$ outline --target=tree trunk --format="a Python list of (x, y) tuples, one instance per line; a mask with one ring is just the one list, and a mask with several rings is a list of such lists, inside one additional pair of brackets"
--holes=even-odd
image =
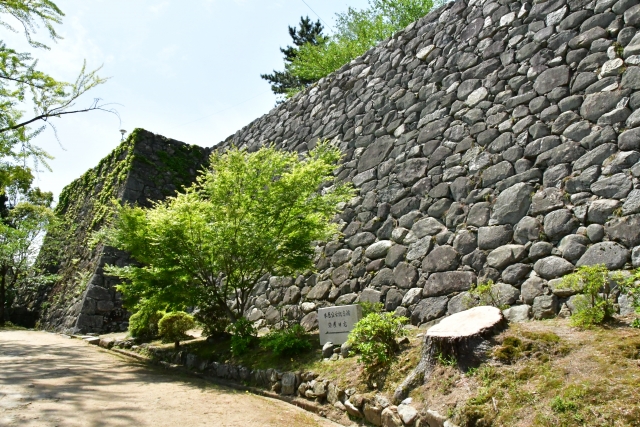
[(421, 359), (414, 370), (395, 391), (393, 399), (396, 404), (405, 399), (411, 390), (427, 382), (439, 358), (454, 359), (459, 369), (465, 370), (471, 367), (476, 366), (485, 359), (490, 343), (486, 340), (506, 326), (506, 321), (498, 307), (480, 306), (455, 314), (444, 319), (426, 332)]
[(174, 346), (175, 350), (179, 350), (180, 346), (180, 342), (181, 341), (177, 340), (174, 342)]
[(6, 288), (6, 280), (7, 270), (3, 269), (0, 273), (1, 274), (0, 283), (0, 327), (5, 326), (5, 310)]

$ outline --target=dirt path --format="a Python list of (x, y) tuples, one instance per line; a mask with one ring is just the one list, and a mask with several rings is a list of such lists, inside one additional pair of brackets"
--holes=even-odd
[(279, 401), (234, 391), (193, 378), (138, 364), (82, 342), (43, 332), (19, 331), (0, 331), (0, 426), (53, 427), (169, 426), (174, 427), (209, 426), (223, 427), (239, 426), (336, 427), (336, 424)]

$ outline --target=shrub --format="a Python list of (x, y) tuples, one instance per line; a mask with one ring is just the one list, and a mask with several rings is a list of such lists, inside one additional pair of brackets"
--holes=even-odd
[(144, 340), (151, 340), (159, 335), (158, 323), (165, 313), (161, 311), (143, 309), (130, 316), (129, 321), (129, 332), (132, 337)]
[(388, 369), (398, 348), (397, 339), (402, 336), (406, 335), (403, 325), (409, 320), (405, 317), (397, 317), (390, 313), (371, 313), (356, 323), (349, 336), (349, 341), (353, 348), (359, 355), (358, 361), (364, 365), (365, 373), (367, 381), (371, 384), (374, 379)]
[[(579, 291), (583, 297), (574, 298), (574, 309), (571, 318), (572, 325), (579, 327), (586, 328), (604, 323), (612, 317), (614, 313), (614, 298), (610, 284), (609, 271), (604, 264), (578, 267), (577, 271), (564, 277), (560, 285), (563, 288)], [(611, 279), (617, 282), (622, 282), (619, 278), (615, 278)]]
[(224, 334), (230, 324), (228, 316), (217, 306), (210, 304), (201, 304), (194, 313), (194, 318), (203, 328), (203, 336), (217, 336), (221, 334)]
[(174, 342), (177, 349), (179, 346), (179, 341), (187, 337), (186, 332), (195, 327), (195, 321), (193, 316), (181, 311), (166, 313), (158, 323), (159, 332), (165, 342)]
[(508, 305), (502, 304), (500, 302), (500, 293), (498, 289), (494, 287), (494, 282), (491, 280), (473, 286), (470, 290), (467, 298), (463, 301), (468, 309), (476, 305), (486, 305), (496, 307), (502, 310), (508, 308)]
[(288, 357), (300, 354), (310, 350), (312, 346), (308, 339), (308, 335), (302, 327), (301, 325), (297, 324), (289, 328), (271, 332), (261, 339), (261, 346), (266, 349), (272, 351), (275, 355)]
[(378, 313), (382, 312), (384, 305), (384, 304), (379, 302), (377, 303), (373, 303), (365, 301), (363, 301), (358, 303), (358, 305), (360, 305), (362, 309), (362, 316), (363, 318), (367, 316), (372, 313)]
[(251, 322), (245, 318), (239, 318), (236, 322), (229, 325), (228, 328), (228, 332), (231, 333), (231, 351), (234, 357), (240, 356), (246, 353), (255, 343), (257, 339), (257, 332), (252, 322)]
[[(626, 293), (631, 300), (631, 302), (637, 313), (640, 313), (640, 268), (638, 268), (624, 281), (621, 287), (621, 292)], [(634, 324), (637, 325), (633, 327), (640, 327), (640, 320), (635, 319)]]

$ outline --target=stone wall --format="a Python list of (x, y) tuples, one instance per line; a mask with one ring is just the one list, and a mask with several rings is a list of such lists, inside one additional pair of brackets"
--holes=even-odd
[[(640, 263), (640, 66), (640, 7), (638, 0), (457, 1), (443, 6), (226, 139), (216, 149), (234, 145), (254, 150), (270, 142), (284, 149), (306, 152), (321, 138), (335, 140), (347, 154), (336, 175), (339, 180), (352, 180), (359, 194), (347, 204), (339, 219), (342, 232), (340, 239), (318, 246), (316, 254), (317, 273), (289, 278), (273, 278), (259, 285), (247, 315), (259, 323), (275, 323), (282, 314), (312, 328), (316, 324), (315, 311), (318, 307), (362, 301), (383, 302), (386, 309), (409, 316), (413, 324), (422, 324), (462, 310), (475, 301), (468, 291), (474, 284), (493, 281), (498, 303), (514, 306), (508, 313), (512, 318), (543, 318), (571, 312), (571, 293), (557, 288), (557, 279), (580, 265), (604, 263), (611, 269), (629, 268)], [(624, 298), (619, 299), (622, 310), (629, 309)]]
[[(335, 139), (347, 153), (345, 161), (336, 174), (339, 179), (351, 180), (359, 191), (340, 217), (343, 237), (317, 248), (317, 274), (295, 278), (273, 278), (262, 286), (248, 314), (252, 320), (277, 321), (280, 309), (312, 328), (317, 307), (365, 300), (385, 303), (385, 308), (407, 315), (417, 325), (460, 311), (475, 302), (467, 292), (474, 283), (493, 281), (498, 303), (517, 306), (507, 313), (512, 317), (549, 317), (571, 311), (571, 293), (557, 288), (557, 279), (580, 265), (604, 263), (611, 269), (627, 268), (640, 263), (640, 110), (640, 30), (640, 6), (636, 0), (468, 1), (459, 0), (441, 7), (224, 141), (254, 149), (272, 140), (280, 147), (304, 153), (320, 138)], [(621, 298), (621, 308), (626, 311), (629, 305)]]
[(95, 168), (90, 170), (63, 190), (55, 212), (62, 225), (46, 237), (38, 262), (59, 277), (52, 285), (42, 287), (35, 292), (23, 289), (13, 310), (16, 323), (28, 324), (38, 317), (42, 328), (68, 332), (106, 332), (127, 330), (129, 313), (123, 308), (121, 295), (115, 290), (117, 279), (104, 275), (103, 267), (108, 264), (122, 265), (130, 262), (127, 254), (110, 247), (90, 245), (92, 233), (100, 228), (109, 217), (112, 200), (145, 206), (174, 194), (184, 185), (190, 185), (194, 180), (197, 172), (205, 163), (211, 150), (162, 137), (137, 128), (125, 141)]

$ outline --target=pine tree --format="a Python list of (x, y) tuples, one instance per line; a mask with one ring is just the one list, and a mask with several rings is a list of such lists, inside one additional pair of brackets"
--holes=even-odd
[(292, 39), (294, 46), (288, 46), (279, 50), (284, 54), (285, 71), (275, 71), (271, 74), (262, 74), (261, 78), (270, 82), (273, 93), (282, 97), (279, 102), (282, 102), (284, 98), (315, 82), (315, 80), (303, 79), (293, 76), (287, 68), (296, 57), (300, 47), (308, 43), (314, 45), (323, 45), (326, 41), (326, 37), (323, 36), (322, 32), (324, 28), (320, 21), (312, 22), (308, 16), (300, 18), (299, 28), (288, 26), (289, 34)]

